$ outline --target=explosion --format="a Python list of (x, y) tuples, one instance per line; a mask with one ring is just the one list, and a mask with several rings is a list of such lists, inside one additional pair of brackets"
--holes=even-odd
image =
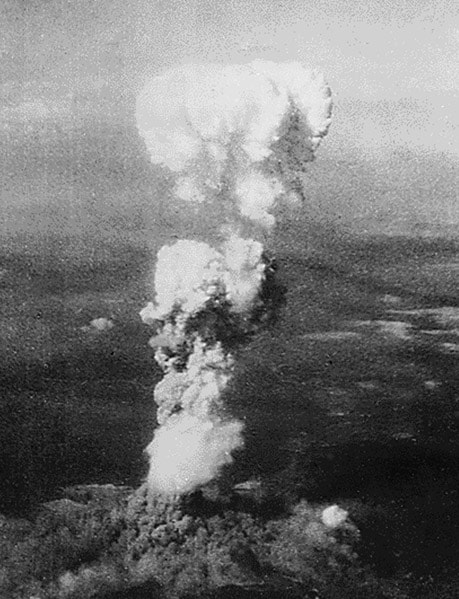
[(234, 348), (262, 325), (270, 308), (268, 297), (274, 270), (262, 244), (275, 222), (276, 207), (304, 199), (302, 173), (330, 124), (331, 104), (330, 90), (320, 75), (307, 70), (299, 63), (285, 64), (257, 61), (250, 64), (226, 66), (214, 65), (188, 65), (172, 69), (150, 81), (138, 97), (136, 113), (137, 124), (153, 163), (162, 166), (173, 176), (175, 202), (190, 202), (196, 206), (196, 217), (209, 222), (209, 240), (185, 239), (163, 247), (158, 254), (154, 279), (155, 297), (141, 312), (142, 321), (157, 328), (150, 344), (156, 348), (155, 358), (166, 374), (154, 391), (159, 426), (147, 450), (151, 460), (147, 484), (153, 492), (168, 496), (186, 493), (212, 480), (223, 465), (232, 463), (232, 453), (243, 446), (242, 423), (227, 416), (224, 399), (234, 368)]

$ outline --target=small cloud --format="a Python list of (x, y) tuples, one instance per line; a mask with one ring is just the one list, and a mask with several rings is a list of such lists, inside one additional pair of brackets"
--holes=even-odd
[(401, 432), (393, 433), (392, 438), (397, 441), (416, 441), (415, 436), (410, 432), (406, 432), (405, 431)]
[(413, 327), (411, 324), (401, 321), (373, 320), (367, 321), (356, 321), (354, 324), (359, 327), (368, 327), (378, 333), (384, 335), (402, 340), (408, 340), (412, 338), (412, 333)]
[(361, 389), (365, 391), (372, 391), (377, 389), (378, 388), (378, 384), (376, 382), (372, 381), (361, 381), (357, 383), (357, 386)]
[(433, 390), (439, 387), (442, 384), (438, 381), (432, 380), (428, 380), (424, 382), (424, 387), (428, 390)]
[(348, 516), (348, 511), (344, 510), (335, 504), (326, 508), (322, 511), (321, 517), (322, 523), (326, 526), (330, 528), (336, 528), (342, 525), (346, 520)]
[(393, 306), (398, 305), (401, 303), (402, 299), (398, 296), (393, 295), (389, 294), (385, 294), (381, 299), (382, 303), (389, 306)]
[(114, 324), (112, 320), (105, 318), (96, 318), (98, 319), (93, 319), (90, 324), (92, 327), (99, 331), (104, 331), (112, 329), (114, 326)]
[(85, 332), (104, 332), (110, 330), (114, 327), (114, 322), (110, 319), (105, 318), (101, 317), (102, 318), (97, 318), (92, 320), (89, 325), (84, 326), (80, 329)]

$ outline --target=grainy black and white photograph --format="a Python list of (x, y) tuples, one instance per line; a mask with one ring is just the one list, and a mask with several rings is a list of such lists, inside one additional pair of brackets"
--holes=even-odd
[(5, 0), (0, 5), (0, 599), (453, 599), (459, 597), (459, 119), (459, 12), (453, 0)]

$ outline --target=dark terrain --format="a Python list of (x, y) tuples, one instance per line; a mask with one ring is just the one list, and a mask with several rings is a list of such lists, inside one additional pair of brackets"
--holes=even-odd
[[(233, 483), (260, 476), (275, 496), (286, 495), (346, 505), (362, 533), (361, 556), (383, 576), (410, 576), (416, 578), (417, 597), (452, 597), (459, 545), (458, 510), (459, 340), (459, 243), (452, 240), (381, 238), (337, 241), (335, 254), (278, 244), (279, 279), (288, 292), (278, 321), (255, 336), (238, 357), (237, 375), (228, 400), (229, 411), (246, 422), (246, 448), (225, 475)], [(5, 250), (1, 257), (1, 365), (0, 474), (2, 482), (0, 510), (5, 515), (26, 516), (38, 503), (59, 496), (61, 487), (88, 482), (138, 486), (147, 470), (143, 452), (156, 424), (152, 390), (161, 375), (147, 344), (150, 334), (137, 315), (149, 297), (144, 280), (151, 269), (152, 256), (147, 250), (128, 245), (99, 248), (88, 260), (73, 261), (38, 251)], [(92, 318), (112, 318), (115, 327), (102, 332), (88, 326)], [(434, 584), (438, 594), (429, 594)]]

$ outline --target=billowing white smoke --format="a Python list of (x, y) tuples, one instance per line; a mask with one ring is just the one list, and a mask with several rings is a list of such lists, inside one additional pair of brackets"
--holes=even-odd
[(273, 210), (279, 201), (302, 195), (301, 172), (329, 127), (331, 107), (330, 91), (321, 76), (308, 71), (300, 64), (279, 64), (257, 61), (250, 64), (227, 66), (181, 66), (149, 81), (138, 98), (136, 115), (139, 131), (145, 141), (152, 162), (167, 168), (175, 175), (174, 190), (177, 201), (195, 202), (208, 218), (214, 218), (213, 229), (220, 228), (222, 241), (216, 248), (202, 241), (182, 240), (159, 251), (155, 276), (155, 299), (140, 312), (145, 323), (157, 325), (158, 331), (150, 344), (157, 348), (156, 359), (167, 374), (155, 390), (159, 428), (147, 450), (150, 456), (149, 486), (156, 492), (169, 495), (188, 492), (214, 478), (220, 467), (232, 461), (231, 453), (242, 445), (242, 424), (223, 417), (223, 396), (233, 371), (233, 359), (221, 335), (222, 327), (234, 327), (234, 336), (260, 305), (268, 268), (262, 245), (258, 240), (241, 238), (240, 233), (251, 222), (260, 233), (274, 224)]
[(147, 450), (154, 465), (150, 470), (148, 481), (151, 488), (169, 496), (190, 492), (198, 486), (207, 483), (215, 477), (221, 467), (232, 462), (231, 452), (242, 444), (241, 436), (242, 424), (236, 421), (225, 423), (213, 422), (209, 419), (204, 419), (188, 415), (186, 412), (182, 414), (173, 415), (163, 426), (159, 428)]
[(218, 251), (202, 241), (181, 240), (172, 246), (165, 246), (159, 251), (155, 276), (156, 304), (151, 303), (141, 313), (143, 319), (164, 320), (173, 309), (178, 308), (185, 314), (190, 315), (204, 309), (209, 299), (224, 290), (226, 298), (231, 304), (232, 309), (236, 311), (246, 310), (254, 300), (264, 277), (263, 248), (260, 242), (232, 236), (223, 244), (222, 250)]
[[(193, 202), (215, 202), (217, 191), (224, 191), (225, 202), (230, 204), (235, 218), (242, 215), (265, 226), (273, 225), (275, 219), (269, 212), (278, 197), (290, 193), (289, 176), (302, 167), (298, 162), (311, 160), (313, 152), (327, 131), (330, 121), (331, 101), (330, 92), (321, 75), (307, 71), (300, 63), (285, 64), (257, 61), (250, 64), (226, 66), (216, 65), (205, 66), (189, 65), (170, 70), (149, 82), (138, 98), (136, 115), (139, 130), (145, 141), (152, 162), (166, 167), (177, 174), (175, 194), (182, 199)], [(297, 144), (297, 148), (291, 148), (291, 141)]]

